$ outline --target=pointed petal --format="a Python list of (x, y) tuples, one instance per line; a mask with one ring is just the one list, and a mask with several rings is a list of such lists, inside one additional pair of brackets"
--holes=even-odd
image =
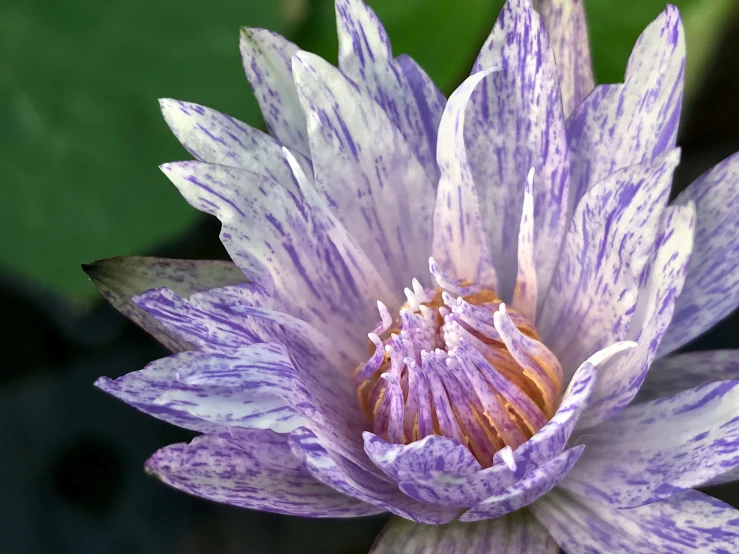
[(637, 403), (673, 395), (709, 382), (735, 379), (739, 379), (739, 350), (719, 350), (717, 351), (704, 351), (682, 354), (656, 360), (650, 368), (645, 381), (636, 398)]
[(490, 554), (558, 554), (559, 546), (537, 520), (528, 511), (521, 511), (495, 519), (476, 523), (453, 522), (442, 526), (421, 525), (394, 517), (385, 527), (373, 546), (370, 554)]
[(724, 160), (699, 178), (677, 197), (676, 203), (684, 205), (693, 202), (697, 211), (697, 222), (694, 253), (683, 293), (678, 299), (672, 323), (660, 347), (659, 356), (665, 355), (685, 344), (713, 326), (739, 306), (739, 203), (739, 152)]
[(283, 346), (278, 344), (260, 343), (246, 347), (218, 352), (184, 352), (150, 363), (142, 370), (130, 373), (114, 380), (104, 377), (96, 381), (96, 386), (143, 412), (178, 426), (205, 433), (217, 432), (233, 427), (272, 429), (278, 432), (289, 432), (306, 422), (294, 407), (301, 407), (300, 413), (315, 415), (312, 399), (303, 386)]
[(175, 135), (185, 148), (198, 160), (211, 163), (244, 169), (272, 178), (294, 194), (298, 193), (298, 188), (289, 165), (285, 159), (280, 143), (265, 133), (227, 115), (206, 107), (191, 103), (169, 99), (160, 99), (160, 105), (164, 118)]
[(436, 133), (445, 102), (444, 97), (429, 77), (410, 57), (403, 56), (393, 60), (389, 39), (380, 21), (370, 7), (360, 0), (336, 0), (336, 13), (339, 42), (339, 67), (344, 74), (368, 92), (397, 127), (413, 152), (424, 167), (429, 181), (435, 184), (440, 176), (435, 157), (436, 147)]
[(722, 381), (701, 386), (673, 396), (629, 407), (613, 419), (586, 432), (577, 441), (588, 446), (580, 462), (561, 485), (571, 491), (621, 507), (632, 507), (662, 499), (682, 490), (700, 486), (715, 477), (739, 465), (739, 418), (736, 413), (739, 402), (739, 381)]
[(490, 250), (500, 282), (497, 292), (504, 300), (509, 301), (513, 292), (516, 275), (516, 238), (519, 225), (525, 179), (531, 168), (535, 168), (536, 242), (535, 263), (540, 291), (545, 292), (548, 288), (565, 229), (569, 172), (569, 164), (559, 84), (554, 56), (541, 19), (533, 9), (529, 0), (509, 0), (503, 7), (494, 28), (479, 55), (472, 71), (500, 69), (487, 79), (473, 97), (466, 115), (465, 138), (473, 178), (477, 185), (480, 205)]
[(693, 249), (694, 206), (667, 207), (662, 230), (656, 240), (655, 253), (645, 272), (646, 278), (640, 289), (636, 307), (627, 337), (637, 342), (638, 346), (606, 365), (603, 369), (594, 393), (586, 410), (578, 423), (578, 430), (591, 427), (611, 418), (631, 403), (644, 382), (661, 340), (672, 318), (676, 298), (680, 295), (687, 272), (691, 253)]
[(726, 554), (737, 551), (739, 547), (739, 512), (726, 504), (697, 491), (688, 491), (665, 500), (630, 510), (619, 510), (591, 501), (571, 497), (562, 492), (556, 490), (532, 505), (530, 509), (568, 554), (615, 553), (660, 553), (697, 552), (708, 554)]
[(464, 138), (465, 110), (474, 89), (491, 72), (483, 71), (470, 76), (451, 96), (444, 111), (439, 129), (439, 141), (437, 145), (437, 159), (441, 172), (433, 218), (433, 256), (441, 265), (444, 271), (451, 272), (456, 279), (463, 280), (497, 289), (497, 278), (485, 236), (485, 222), (482, 218), (477, 188), (468, 161)]
[(456, 517), (459, 510), (454, 508), (428, 505), (411, 499), (402, 494), (393, 483), (384, 480), (362, 469), (343, 458), (326, 450), (311, 431), (299, 428), (290, 435), (290, 443), (295, 455), (303, 461), (310, 472), (316, 479), (345, 494), (374, 505), (400, 516), (420, 523), (435, 524), (447, 523)]
[(336, 216), (360, 245), (384, 279), (396, 290), (401, 291), (415, 277), (425, 274), (431, 238), (431, 220), (434, 198), (433, 184), (428, 181), (423, 168), (398, 130), (378, 104), (332, 66), (317, 56), (301, 51), (294, 59), (293, 70), (299, 97), (308, 119), (308, 131), (312, 149), (316, 188)]
[(490, 497), (474, 506), (460, 517), (458, 521), (469, 522), (496, 518), (520, 509), (530, 504), (551, 490), (568, 474), (580, 457), (585, 447), (581, 445), (567, 450), (561, 454), (517, 481), (501, 495)]
[(573, 213), (580, 200), (590, 188), (613, 172), (624, 167), (649, 161), (675, 146), (682, 101), (685, 60), (685, 42), (681, 19), (676, 7), (669, 5), (661, 15), (645, 29), (635, 45), (628, 62), (624, 85), (599, 85), (575, 110), (567, 121), (567, 133), (572, 167), (569, 208), (569, 213)]
[(291, 63), (292, 56), (300, 49), (281, 36), (265, 29), (241, 28), (240, 47), (245, 72), (259, 104), (268, 130), (282, 144), (307, 157), (311, 154), (308, 139), (305, 117), (300, 106), (293, 81)]
[(311, 196), (296, 197), (273, 180), (244, 170), (196, 162), (181, 162), (163, 165), (163, 170), (192, 206), (218, 217), (222, 223), (221, 240), (237, 264), (246, 271), (257, 285), (274, 290), (275, 307), (292, 314), (343, 340), (354, 342), (375, 324), (374, 301), (388, 290), (362, 251), (345, 230), (341, 228), (322, 205), (317, 205)]
[(306, 517), (357, 517), (375, 514), (381, 510), (344, 495), (315, 480), (289, 450), (286, 436), (271, 432), (251, 430), (236, 435), (206, 435), (195, 438), (190, 444), (183, 443), (171, 445), (156, 452), (146, 463), (147, 470), (169, 485), (193, 495), (239, 507)]
[(655, 161), (626, 168), (611, 175), (588, 192), (575, 213), (566, 237), (548, 297), (537, 322), (537, 328), (548, 347), (556, 354), (562, 365), (566, 382), (579, 362), (605, 346), (624, 339), (636, 306), (641, 274), (651, 254), (669, 192), (673, 172), (679, 161), (679, 151), (674, 150)]
[(583, 0), (534, 0), (533, 4), (544, 22), (555, 57), (560, 85), (565, 118), (569, 116), (577, 105), (581, 103), (594, 87), (594, 78), (591, 58), (585, 9)]
[(168, 348), (174, 352), (192, 349), (193, 344), (171, 333), (132, 301), (133, 297), (147, 290), (160, 287), (169, 287), (186, 297), (200, 291), (248, 282), (247, 278), (232, 262), (216, 261), (182, 260), (138, 256), (136, 257), (117, 257), (98, 261), (83, 266), (84, 271), (88, 274), (104, 298), (118, 310), (157, 339)]

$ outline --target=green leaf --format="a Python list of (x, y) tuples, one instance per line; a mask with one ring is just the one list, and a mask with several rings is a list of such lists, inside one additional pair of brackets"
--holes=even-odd
[(34, 284), (67, 296), (73, 302), (95, 297), (95, 290), (79, 270), (80, 263), (109, 256), (145, 253), (184, 232), (198, 216), (156, 167), (163, 162), (191, 158), (171, 134), (159, 113), (157, 98), (174, 97), (209, 105), (255, 125), (262, 123), (258, 108), (243, 73), (238, 49), (239, 25), (260, 26), (282, 31), (278, 3), (261, 0), (190, 0), (112, 1), (70, 0), (61, 5), (43, 0), (11, 0), (0, 7), (0, 49), (4, 57), (0, 69), (0, 118), (3, 122), (0, 153), (3, 197), (0, 206), (0, 255), (6, 267)]

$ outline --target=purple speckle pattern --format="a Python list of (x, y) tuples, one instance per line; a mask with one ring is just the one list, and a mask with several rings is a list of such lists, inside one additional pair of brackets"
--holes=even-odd
[(569, 116), (577, 105), (579, 105), (594, 88), (594, 78), (589, 45), (587, 24), (584, 4), (584, 0), (533, 0), (534, 7), (541, 17), (547, 30), (551, 46), (555, 57), (565, 118)]
[(714, 478), (739, 466), (739, 418), (736, 413), (739, 402), (739, 381), (719, 381), (700, 386), (673, 396), (628, 407), (616, 417), (577, 438), (576, 443), (586, 445), (585, 453), (580, 461), (562, 484), (569, 491), (620, 507), (632, 507), (656, 501), (686, 489), (700, 486)]
[(567, 120), (567, 139), (571, 157), (571, 172), (569, 212), (573, 213), (587, 191), (616, 170), (634, 164), (646, 162), (675, 146), (682, 102), (685, 61), (685, 41), (680, 14), (675, 6), (669, 5), (662, 14), (646, 28), (637, 41), (629, 59), (623, 84), (598, 86), (573, 112)]
[(555, 490), (532, 505), (530, 509), (568, 554), (639, 553), (682, 554), (688, 552), (711, 554), (730, 554), (737, 551), (739, 540), (739, 521), (736, 510), (720, 501), (697, 491), (688, 491), (663, 501), (628, 510), (617, 509), (584, 497), (574, 496)]
[(565, 123), (554, 55), (541, 18), (532, 8), (529, 0), (511, 0), (504, 5), (495, 26), (478, 56), (472, 72), (495, 70), (475, 92), (466, 113), (465, 137), (468, 161), (475, 182), (488, 245), (499, 277), (498, 295), (506, 302), (511, 300), (516, 277), (516, 242), (527, 174), (534, 167), (535, 243), (535, 257), (538, 286), (542, 292), (539, 302), (544, 300), (565, 229), (570, 164), (565, 132)]
[(299, 48), (274, 32), (265, 29), (241, 28), (240, 47), (244, 70), (258, 102), (266, 125), (270, 132), (281, 144), (309, 157), (311, 152), (309, 147), (305, 116), (300, 106), (292, 76), (292, 58)]
[(185, 492), (211, 500), (223, 502), (240, 507), (301, 516), (338, 518), (367, 516), (379, 513), (380, 509), (346, 495), (315, 480), (307, 469), (291, 452), (286, 435), (266, 430), (251, 429), (232, 433), (205, 435), (196, 438), (189, 444), (181, 443), (165, 447), (155, 453), (146, 463), (147, 470), (169, 485)]
[(739, 304), (739, 244), (736, 239), (739, 234), (739, 154), (733, 154), (700, 177), (678, 196), (675, 202), (681, 205), (694, 203), (697, 215), (694, 252), (683, 292), (677, 300), (673, 322), (662, 343), (659, 354), (664, 355), (680, 347), (707, 330), (732, 312)]
[[(508, 0), (469, 77), (447, 101), (412, 58), (394, 57), (387, 34), (373, 11), (359, 0), (336, 0), (339, 69), (264, 29), (242, 29), (240, 46), (246, 74), (262, 110), (269, 135), (205, 106), (168, 99), (160, 100), (163, 117), (194, 160), (161, 166), (190, 205), (221, 220), (221, 239), (234, 262), (114, 257), (84, 267), (104, 297), (174, 353), (120, 378), (101, 377), (95, 385), (144, 413), (203, 435), (156, 451), (145, 467), (165, 483), (191, 494), (240, 507), (308, 517), (357, 517), (389, 512), (396, 515), (374, 545), (372, 553), (483, 554), (640, 552), (729, 554), (739, 551), (739, 512), (691, 488), (739, 479), (739, 352), (726, 350), (664, 357), (707, 329), (739, 305), (739, 155), (733, 155), (701, 177), (668, 206), (669, 189), (679, 157), (675, 142), (682, 97), (685, 56), (684, 34), (678, 10), (671, 5), (640, 35), (628, 63), (624, 83), (594, 87), (583, 0)], [(527, 410), (522, 391), (499, 376), (495, 358), (483, 356), (483, 338), (502, 343), (531, 379), (554, 382), (561, 372), (565, 391), (540, 389), (542, 413), (525, 412), (540, 430), (501, 449), (483, 440), (479, 459), (455, 421), (478, 413), (497, 422), (490, 386), (501, 400)], [(400, 307), (443, 288), (444, 338), (452, 349), (398, 335), (386, 345), (371, 331), (391, 328), (393, 313), (405, 314), (400, 335), (420, 321)], [(357, 400), (356, 377), (367, 379), (380, 368), (387, 353), (392, 364), (409, 364), (407, 374), (384, 373), (387, 395), (377, 402), (378, 421), (368, 422)], [(492, 314), (462, 297), (493, 288), (503, 300)], [(535, 322), (541, 343), (520, 330), (523, 321)], [(409, 428), (419, 440), (400, 444)]]
[(427, 179), (435, 186), (439, 178), (439, 172), (436, 162), (437, 131), (446, 99), (422, 68), (406, 55), (393, 59), (390, 41), (380, 21), (370, 7), (360, 0), (336, 0), (336, 14), (339, 43), (339, 69), (375, 100), (399, 130), (411, 150), (425, 169)]

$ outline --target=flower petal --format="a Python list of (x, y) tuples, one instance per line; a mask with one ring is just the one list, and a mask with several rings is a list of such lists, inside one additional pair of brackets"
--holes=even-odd
[(311, 431), (304, 428), (294, 431), (290, 436), (290, 443), (295, 455), (301, 459), (314, 477), (327, 485), (343, 493), (374, 505), (400, 516), (420, 523), (435, 524), (447, 523), (456, 517), (459, 510), (452, 507), (433, 506), (412, 500), (401, 493), (394, 484), (364, 470), (349, 461), (326, 450)]
[(636, 398), (637, 403), (673, 395), (709, 382), (734, 379), (739, 379), (739, 350), (719, 350), (717, 351), (704, 351), (682, 354), (656, 360), (650, 368), (645, 381)]
[(289, 432), (306, 423), (295, 407), (300, 407), (300, 413), (316, 416), (310, 395), (303, 386), (283, 346), (278, 344), (260, 343), (251, 346), (214, 352), (184, 352), (152, 362), (142, 370), (130, 373), (114, 380), (104, 377), (97, 380), (96, 386), (143, 412), (178, 426), (205, 433), (219, 432), (231, 427), (270, 429), (280, 432)]
[(676, 204), (696, 203), (697, 223), (694, 252), (683, 293), (678, 298), (672, 323), (663, 340), (658, 355), (662, 356), (680, 347), (710, 328), (739, 306), (739, 205), (739, 153), (731, 156), (700, 177), (676, 198)]
[[(136, 256), (111, 258), (94, 262), (83, 266), (84, 271), (88, 274), (104, 298), (118, 310), (157, 339), (169, 349), (176, 352), (192, 349), (194, 344), (172, 333), (134, 303), (131, 298), (147, 290), (160, 287), (169, 287), (185, 298), (199, 291), (243, 283), (248, 281), (240, 269), (231, 262), (217, 261), (183, 260)], [(260, 303), (268, 302), (266, 298), (250, 286), (253, 295), (261, 296)]]
[(739, 465), (739, 417), (736, 410), (739, 405), (739, 381), (723, 381), (704, 385), (673, 396), (629, 407), (613, 419), (588, 431), (577, 440), (588, 447), (580, 462), (560, 486), (577, 493), (621, 507), (632, 507), (659, 500), (682, 490), (698, 486)]
[(658, 553), (699, 552), (703, 554), (726, 554), (739, 550), (739, 512), (726, 504), (697, 491), (688, 491), (659, 502), (627, 510), (614, 509), (587, 499), (570, 497), (566, 493), (555, 490), (532, 505), (530, 509), (568, 554), (617, 553)]
[(480, 465), (468, 449), (458, 441), (441, 436), (431, 435), (409, 444), (391, 444), (370, 432), (365, 432), (363, 436), (365, 450), (374, 463), (385, 473), (397, 481), (417, 477), (421, 478), (447, 474), (458, 476), (476, 472), (481, 469)]
[(551, 490), (568, 474), (580, 457), (585, 447), (581, 445), (567, 450), (543, 465), (536, 468), (531, 472), (507, 488), (503, 494), (487, 498), (460, 516), (459, 521), (468, 522), (496, 518), (520, 509), (530, 504)]
[[(224, 347), (237, 348), (246, 344), (267, 340), (260, 326), (256, 325), (242, 317), (231, 317), (233, 310), (216, 308), (214, 304), (202, 305), (186, 300), (167, 288), (159, 288), (149, 290), (133, 299), (136, 305), (163, 327), (168, 333), (189, 345), (188, 349), (194, 349), (210, 351), (217, 351)], [(244, 305), (248, 305), (252, 295), (244, 295)], [(211, 290), (203, 294), (209, 297), (214, 296)]]
[(594, 78), (588, 38), (587, 20), (583, 0), (534, 0), (533, 4), (544, 22), (555, 57), (565, 117), (569, 116), (575, 108), (594, 89)]
[(568, 231), (547, 299), (537, 322), (537, 328), (548, 347), (556, 354), (562, 365), (566, 382), (579, 362), (605, 346), (624, 339), (636, 306), (641, 274), (652, 252), (655, 239), (660, 227), (662, 212), (667, 201), (673, 173), (679, 161), (679, 150), (674, 150), (655, 161), (628, 167), (614, 173), (589, 191), (577, 208)]
[[(401, 291), (414, 277), (428, 274), (426, 270), (431, 240), (431, 221), (434, 199), (434, 189), (423, 168), (398, 130), (382, 109), (368, 94), (342, 75), (340, 71), (313, 54), (301, 52), (294, 57), (293, 70), (299, 98), (307, 115), (316, 188), (334, 214), (359, 244), (382, 276), (394, 290)], [(376, 296), (372, 303), (379, 298), (387, 304), (393, 299)]]
[(618, 169), (652, 160), (675, 146), (682, 101), (685, 60), (685, 39), (679, 12), (676, 7), (668, 5), (664, 12), (647, 27), (636, 42), (628, 62), (624, 85), (599, 85), (574, 111), (567, 121), (567, 132), (572, 168), (569, 203), (569, 214), (573, 213), (581, 199), (590, 188)]
[(241, 28), (240, 47), (245, 72), (258, 102), (266, 125), (270, 133), (283, 145), (293, 149), (304, 156), (311, 157), (305, 118), (299, 102), (293, 81), (291, 62), (293, 55), (300, 49), (282, 36), (265, 29)]
[(397, 127), (413, 152), (424, 167), (429, 181), (434, 184), (438, 181), (439, 173), (436, 161), (436, 134), (446, 99), (425, 72), (410, 57), (402, 56), (394, 61), (389, 39), (380, 21), (370, 7), (360, 0), (336, 0), (336, 13), (339, 42), (339, 67), (344, 74), (367, 91), (370, 95), (383, 109), (389, 118)]
[(489, 247), (500, 281), (497, 291), (502, 300), (511, 301), (516, 275), (516, 239), (519, 226), (525, 179), (531, 168), (535, 168), (536, 242), (535, 262), (540, 291), (547, 292), (565, 229), (568, 189), (569, 163), (559, 83), (554, 56), (544, 26), (528, 0), (509, 0), (503, 7), (493, 30), (478, 56), (473, 71), (500, 69), (487, 78), (473, 97), (465, 128), (468, 157), (478, 194)]
[(672, 318), (676, 298), (680, 295), (687, 272), (691, 254), (695, 211), (692, 205), (667, 208), (661, 233), (657, 237), (653, 258), (645, 271), (646, 278), (641, 288), (627, 338), (637, 341), (638, 346), (606, 365), (601, 372), (596, 389), (585, 412), (581, 416), (578, 427), (582, 429), (596, 425), (612, 417), (632, 402), (643, 383), (661, 340)]
[[(163, 165), (163, 170), (193, 207), (219, 217), (223, 225), (221, 239), (234, 261), (247, 272), (256, 284), (274, 292), (275, 307), (298, 317), (339, 339), (354, 342), (376, 323), (374, 304), (379, 295), (389, 294), (386, 287), (361, 249), (323, 206), (316, 203), (315, 198), (309, 194), (297, 197), (273, 180), (249, 171), (197, 162), (182, 162)], [(310, 183), (304, 180), (302, 186), (309, 187)]]
[(485, 223), (482, 217), (477, 188), (467, 158), (467, 151), (464, 140), (465, 110), (474, 89), (491, 71), (482, 71), (471, 76), (452, 94), (444, 110), (439, 129), (439, 140), (437, 146), (437, 159), (441, 173), (433, 218), (433, 257), (441, 264), (443, 271), (452, 272), (455, 278), (497, 289), (497, 277), (489, 251), (485, 234)]
[(530, 439), (515, 450), (513, 454), (516, 475), (521, 476), (552, 459), (562, 453), (579, 418), (586, 406), (595, 387), (599, 367), (613, 356), (628, 348), (633, 347), (633, 343), (622, 342), (614, 344), (594, 354), (579, 367), (572, 378), (557, 410), (551, 420)]
[(218, 111), (192, 103), (169, 99), (160, 99), (160, 105), (164, 118), (175, 135), (185, 148), (198, 160), (210, 163), (245, 169), (274, 179), (294, 194), (298, 194), (298, 188), (289, 165), (283, 154), (281, 145), (275, 139), (259, 130)]
[(359, 517), (382, 512), (375, 507), (344, 495), (315, 480), (288, 448), (286, 436), (269, 431), (249, 430), (238, 434), (204, 435), (196, 438), (189, 444), (183, 443), (171, 445), (159, 450), (148, 460), (145, 468), (167, 484), (185, 492), (211, 500), (245, 508), (306, 517)]
[(524, 510), (492, 520), (475, 523), (454, 522), (441, 526), (432, 526), (416, 524), (399, 518), (393, 518), (385, 527), (373, 546), (370, 554), (487, 554), (556, 554), (560, 551), (557, 543), (530, 513)]

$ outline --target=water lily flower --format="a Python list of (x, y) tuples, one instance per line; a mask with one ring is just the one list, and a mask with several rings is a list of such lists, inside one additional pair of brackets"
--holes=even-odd
[(119, 379), (100, 378), (97, 386), (145, 413), (202, 434), (189, 443), (166, 446), (149, 459), (145, 468), (170, 486), (207, 499), (247, 508), (308, 517), (360, 517), (389, 511), (396, 516), (374, 546), (374, 552), (570, 552), (739, 552), (739, 513), (694, 488), (739, 477), (739, 351), (672, 354), (739, 306), (739, 155), (725, 159), (669, 203), (670, 185), (680, 156), (676, 144), (685, 62), (684, 34), (677, 8), (670, 6), (645, 29), (632, 51), (623, 83), (594, 87), (583, 6), (580, 0), (507, 1), (469, 76), (447, 101), (412, 58), (393, 55), (388, 37), (375, 14), (359, 0), (335, 0), (340, 49), (338, 68), (264, 29), (243, 29), (240, 41), (245, 70), (263, 112), (269, 135), (207, 107), (169, 99), (160, 102), (166, 122), (196, 160), (165, 164), (162, 169), (192, 206), (221, 220), (221, 239), (234, 262), (120, 258), (94, 263), (86, 269), (109, 301), (175, 352)]

